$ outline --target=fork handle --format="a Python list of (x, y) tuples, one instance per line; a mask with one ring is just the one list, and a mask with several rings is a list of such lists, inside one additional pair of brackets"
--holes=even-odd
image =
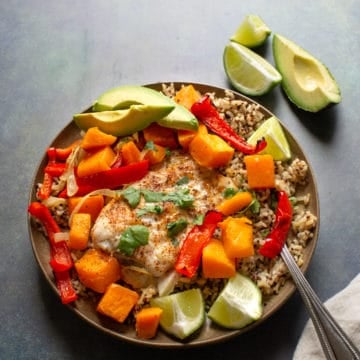
[(321, 344), (322, 348), (327, 359), (332, 360), (360, 360), (360, 352), (343, 330), (324, 305), (316, 294), (295, 262), (289, 250), (285, 246), (281, 253), (283, 259), (287, 265), (291, 275), (308, 310)]

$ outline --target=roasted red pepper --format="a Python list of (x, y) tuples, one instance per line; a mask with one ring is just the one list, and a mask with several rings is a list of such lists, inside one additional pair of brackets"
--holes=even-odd
[[(51, 175), (51, 173), (45, 171), (44, 173), (43, 182), (37, 194), (38, 197), (42, 200), (48, 199), (51, 194), (52, 187), (53, 181), (53, 175)], [(48, 160), (47, 167), (52, 165), (55, 163), (56, 159), (56, 155), (55, 148), (49, 148), (47, 152)]]
[(200, 100), (192, 105), (191, 110), (192, 113), (213, 132), (228, 142), (231, 146), (245, 154), (253, 154), (257, 153), (261, 151), (266, 147), (266, 143), (265, 139), (262, 139), (257, 142), (256, 146), (251, 145), (246, 142), (246, 140), (236, 133), (232, 128), (220, 115), (208, 96), (205, 96)]
[(64, 271), (62, 272), (54, 272), (55, 276), (56, 284), (60, 294), (61, 301), (63, 304), (67, 304), (72, 302), (76, 300), (77, 299), (77, 295), (72, 285), (70, 276), (69, 271)]
[[(149, 167), (149, 160), (144, 160), (139, 162), (130, 164), (129, 165), (117, 167), (91, 175), (84, 177), (80, 177), (76, 176), (76, 182), (78, 186), (78, 190), (75, 195), (78, 196), (83, 196), (87, 194), (92, 191), (100, 189), (116, 189), (123, 185), (128, 184), (141, 179), (148, 173)], [(58, 197), (67, 197), (66, 189), (60, 193)]]
[(212, 210), (205, 215), (203, 224), (194, 226), (188, 234), (182, 246), (177, 260), (175, 266), (177, 272), (189, 278), (194, 276), (200, 264), (202, 251), (204, 247), (210, 240), (219, 222), (223, 220), (223, 215), (219, 212)]
[(60, 232), (60, 228), (52, 216), (48, 208), (44, 205), (38, 202), (31, 202), (28, 208), (29, 213), (40, 221), (45, 228), (49, 240), (50, 248), (50, 264), (53, 270), (62, 303), (66, 304), (76, 300), (77, 296), (75, 290), (73, 289), (70, 277), (69, 270), (73, 265), (72, 259), (66, 243), (63, 241), (55, 242), (54, 237), (54, 233)]
[(259, 253), (264, 256), (269, 258), (273, 258), (279, 255), (286, 240), (289, 231), (291, 226), (292, 216), (292, 207), (289, 199), (287, 195), (284, 191), (278, 191), (278, 203), (275, 215), (275, 221), (272, 230), (259, 250)]
[(69, 156), (75, 147), (80, 144), (81, 140), (80, 139), (75, 141), (72, 144), (65, 148), (60, 148), (50, 147), (47, 152), (51, 151), (53, 152), (55, 157), (54, 160), (61, 161), (66, 161), (66, 160)]
[(40, 221), (44, 227), (46, 231), (48, 238), (50, 246), (50, 264), (54, 271), (64, 271), (70, 269), (73, 265), (72, 259), (66, 243), (63, 241), (55, 242), (54, 238), (54, 234), (61, 231), (58, 225), (52, 216), (48, 208), (44, 205), (38, 202), (32, 202), (27, 209), (29, 213)]
[(66, 164), (64, 163), (57, 163), (53, 162), (55, 163), (50, 163), (45, 167), (44, 172), (48, 174), (53, 177), (57, 177), (61, 176), (64, 172), (66, 168)]

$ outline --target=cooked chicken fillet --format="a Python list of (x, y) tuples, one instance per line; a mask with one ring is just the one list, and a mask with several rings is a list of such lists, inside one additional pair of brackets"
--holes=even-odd
[[(130, 185), (137, 189), (145, 189), (157, 192), (173, 193), (179, 190), (179, 186), (187, 188), (194, 199), (192, 209), (181, 209), (172, 202), (164, 202), (159, 204), (164, 210), (159, 214), (150, 213), (140, 217), (135, 212), (146, 205), (143, 197), (136, 209), (132, 209), (127, 202), (121, 199), (114, 199), (105, 206), (98, 217), (92, 229), (92, 239), (94, 247), (99, 248), (110, 253), (118, 252), (119, 236), (129, 226), (139, 224), (147, 226), (150, 231), (148, 245), (138, 247), (128, 259), (133, 261), (144, 268), (155, 277), (161, 276), (174, 266), (182, 242), (193, 225), (193, 220), (197, 215), (204, 214), (222, 200), (222, 193), (226, 187), (234, 186), (229, 179), (222, 176), (217, 172), (201, 167), (186, 153), (173, 151), (170, 160), (165, 161), (160, 167), (152, 170), (142, 179)], [(180, 219), (187, 219), (188, 227), (176, 236), (176, 245), (168, 236), (167, 224)], [(183, 185), (177, 185), (178, 181), (185, 177), (189, 178), (189, 182)]]

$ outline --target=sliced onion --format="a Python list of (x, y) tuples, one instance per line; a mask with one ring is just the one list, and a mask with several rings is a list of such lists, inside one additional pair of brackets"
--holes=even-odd
[(62, 241), (66, 241), (66, 243), (69, 239), (69, 232), (59, 232), (54, 234), (54, 242), (57, 243)]

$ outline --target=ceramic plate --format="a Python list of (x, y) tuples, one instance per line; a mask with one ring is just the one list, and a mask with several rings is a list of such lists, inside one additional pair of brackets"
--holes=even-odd
[[(188, 347), (200, 346), (224, 341), (248, 331), (253, 331), (258, 325), (266, 320), (284, 305), (295, 290), (293, 282), (288, 280), (277, 295), (272, 298), (265, 306), (261, 319), (240, 330), (232, 330), (222, 329), (213, 325), (208, 320), (197, 335), (184, 342), (176, 340), (159, 331), (155, 339), (143, 340), (136, 337), (134, 328), (116, 322), (99, 314), (95, 309), (95, 304), (81, 298), (71, 305), (65, 305), (81, 318), (93, 326), (113, 337), (135, 344), (146, 346), (167, 348)], [(34, 254), (39, 265), (48, 282), (53, 289), (57, 293), (52, 271), (49, 265), (49, 249), (47, 240), (37, 229), (29, 217), (28, 221), (30, 238)], [(304, 152), (299, 144), (288, 130), (284, 127), (285, 133), (289, 142), (293, 156), (305, 160), (309, 165), (309, 183), (301, 192), (311, 194), (311, 202), (309, 208), (314, 215), (319, 219), (319, 208), (317, 190), (313, 172)], [(79, 130), (72, 120), (58, 135), (52, 142), (52, 146), (64, 147), (79, 137)], [(313, 238), (308, 244), (304, 253), (304, 263), (301, 269), (305, 272), (312, 258), (316, 245), (318, 234), (319, 220)], [(35, 200), (36, 184), (42, 181), (44, 167), (47, 161), (45, 153), (36, 171), (30, 193), (30, 201)], [(192, 83), (201, 93), (213, 92), (220, 97), (224, 95), (224, 89), (208, 85)], [(259, 104), (260, 110), (267, 118), (274, 115), (264, 107)], [(236, 98), (244, 100), (250, 103), (255, 103), (253, 100), (235, 92)], [(161, 83), (146, 85), (157, 90), (161, 90)], [(179, 88), (183, 83), (174, 83), (175, 87)]]

